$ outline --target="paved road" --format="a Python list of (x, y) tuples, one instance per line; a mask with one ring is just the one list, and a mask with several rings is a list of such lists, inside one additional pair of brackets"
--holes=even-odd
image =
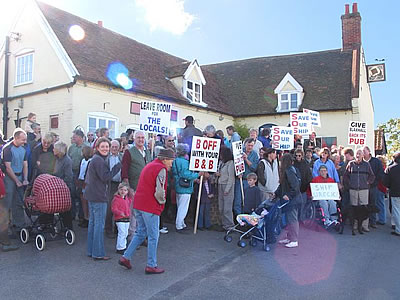
[(200, 232), (196, 235), (181, 235), (174, 232), (162, 236), (159, 245), (159, 265), (167, 270), (163, 275), (144, 275), (146, 248), (142, 248), (134, 255), (133, 270), (125, 270), (117, 264), (118, 255), (113, 252), (115, 242), (106, 238), (106, 251), (112, 255), (112, 260), (105, 262), (95, 262), (85, 255), (86, 230), (77, 229), (77, 243), (73, 246), (68, 246), (61, 240), (49, 242), (44, 252), (37, 251), (32, 242), (23, 246), (18, 252), (0, 253), (0, 299), (200, 299), (247, 299), (251, 298), (274, 299), (400, 299), (400, 262), (399, 258), (400, 238), (390, 235), (390, 229), (387, 225), (362, 236), (352, 236), (348, 227), (343, 236), (333, 232), (318, 232), (301, 229), (300, 236), (300, 246), (296, 249), (287, 249), (281, 246), (275, 246), (271, 252), (264, 252), (260, 247), (240, 249), (236, 245), (236, 237), (230, 245), (222, 240), (223, 234), (216, 232)]

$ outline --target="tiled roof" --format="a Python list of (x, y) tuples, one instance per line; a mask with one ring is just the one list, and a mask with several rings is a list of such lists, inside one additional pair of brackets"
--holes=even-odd
[[(314, 110), (336, 110), (351, 109), (351, 52), (344, 52), (338, 50), (311, 53), (270, 57), (258, 58), (201, 66), (202, 71), (207, 83), (203, 88), (203, 101), (208, 104), (208, 109), (237, 116), (254, 115), (276, 114), (277, 98), (273, 91), (288, 71), (304, 89), (305, 94), (302, 106)], [(185, 60), (150, 47), (81, 18), (43, 3), (38, 2), (39, 7), (79, 72), (81, 79), (112, 85), (106, 75), (108, 64), (115, 62), (120, 62), (128, 68), (130, 77), (137, 79), (136, 91), (169, 100), (189, 104), (188, 100), (181, 95), (168, 78), (172, 78), (183, 74), (190, 63)], [(80, 25), (84, 30), (86, 35), (82, 41), (73, 41), (68, 32), (71, 25)]]
[(351, 109), (351, 68), (352, 56), (351, 52), (344, 52), (339, 49), (333, 50), (301, 54), (269, 57), (256, 58), (202, 66), (202, 70), (213, 73), (216, 77), (218, 84), (225, 99), (229, 99), (235, 115), (253, 115), (276, 114), (277, 100), (274, 90), (286, 74), (290, 73), (303, 88), (305, 93), (302, 106), (316, 111)]

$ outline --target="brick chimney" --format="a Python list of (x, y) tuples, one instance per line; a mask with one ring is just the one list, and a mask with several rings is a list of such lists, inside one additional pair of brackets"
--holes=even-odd
[(97, 22), (99, 27), (103, 27), (103, 21), (98, 20), (100, 21)]
[(342, 50), (348, 50), (357, 49), (361, 44), (361, 17), (357, 7), (357, 3), (352, 3), (352, 11), (350, 14), (349, 8), (349, 4), (345, 4), (345, 14), (341, 16), (342, 24)]

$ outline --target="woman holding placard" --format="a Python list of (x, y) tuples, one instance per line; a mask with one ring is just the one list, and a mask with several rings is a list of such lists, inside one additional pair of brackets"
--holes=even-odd
[(302, 199), (300, 189), (301, 177), (297, 172), (293, 165), (293, 160), (291, 154), (285, 153), (281, 159), (280, 172), (280, 185), (276, 193), (282, 199), (289, 202), (289, 208), (286, 214), (288, 224), (286, 228), (287, 233), (287, 237), (279, 241), (280, 244), (285, 244), (286, 248), (291, 248), (298, 247), (298, 238), (299, 230), (298, 213), (299, 207), (302, 203)]
[(176, 197), (177, 205), (176, 228), (177, 233), (185, 233), (186, 224), (183, 222), (186, 216), (188, 211), (191, 195), (193, 192), (193, 181), (199, 177), (199, 174), (189, 170), (189, 162), (186, 157), (188, 153), (189, 149), (188, 144), (179, 144), (176, 148), (176, 153), (177, 157), (174, 162), (172, 168), (173, 173), (175, 181)]
[(218, 178), (218, 198), (219, 210), (222, 222), (222, 227), (226, 230), (228, 230), (234, 226), (233, 219), (233, 214), (232, 210), (234, 198), (235, 172), (232, 152), (230, 148), (225, 147), (221, 147), (220, 157), (220, 161), (216, 175)]

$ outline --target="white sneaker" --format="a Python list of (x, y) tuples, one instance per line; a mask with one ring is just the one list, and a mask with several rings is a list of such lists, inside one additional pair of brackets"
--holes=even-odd
[(324, 226), (328, 227), (332, 225), (333, 222), (329, 219), (326, 219), (324, 223)]
[(298, 247), (298, 242), (297, 241), (295, 242), (291, 242), (285, 245), (285, 247), (290, 248)]
[(168, 231), (167, 227), (164, 227), (158, 231), (163, 234), (167, 234), (168, 232)]
[(281, 240), (277, 243), (282, 244), (286, 244), (290, 243), (290, 240), (288, 239), (285, 239)]

